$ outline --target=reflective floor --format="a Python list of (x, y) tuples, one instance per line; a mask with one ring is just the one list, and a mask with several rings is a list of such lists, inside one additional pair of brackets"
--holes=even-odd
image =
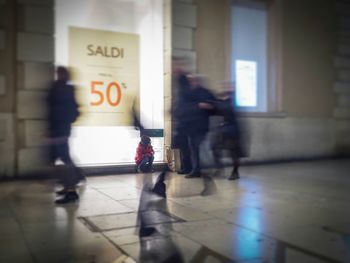
[[(166, 182), (167, 188), (167, 199), (163, 199), (149, 191), (159, 174), (140, 175), (142, 174), (89, 177), (86, 184), (80, 187), (80, 199), (79, 203), (59, 206), (54, 204), (56, 187), (53, 181), (21, 181), (0, 183), (0, 262), (82, 262), (86, 263), (99, 262), (289, 262), (305, 263), (329, 262), (350, 262), (350, 159), (241, 167), (241, 180), (228, 182), (229, 169), (223, 175), (206, 185), (201, 178), (187, 179), (177, 174), (169, 174)], [(205, 196), (201, 195), (205, 185), (209, 190)]]

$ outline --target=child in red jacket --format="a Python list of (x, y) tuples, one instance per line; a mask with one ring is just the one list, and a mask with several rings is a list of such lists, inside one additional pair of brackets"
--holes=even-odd
[(152, 146), (150, 137), (143, 135), (139, 144), (137, 148), (135, 159), (135, 161), (137, 165), (140, 172), (149, 172), (152, 170), (152, 166), (154, 158), (154, 151)]

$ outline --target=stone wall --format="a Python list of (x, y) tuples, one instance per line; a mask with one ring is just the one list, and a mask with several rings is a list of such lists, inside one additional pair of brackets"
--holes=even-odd
[(1, 13), (6, 15), (0, 23), (4, 29), (0, 29), (0, 49), (6, 50), (6, 55), (0, 53), (4, 58), (0, 66), (0, 120), (1, 124), (0, 139), (1, 170), (0, 174), (7, 176), (24, 175), (39, 171), (45, 166), (47, 153), (44, 140), (46, 132), (46, 106), (45, 102), (47, 85), (53, 79), (54, 41), (54, 17), (53, 0), (20, 0), (14, 1), (6, 0), (0, 7)]
[(0, 176), (13, 177), (16, 172), (15, 168), (16, 164), (16, 146), (15, 142), (16, 134), (16, 118), (15, 105), (16, 101), (15, 84), (15, 76), (16, 66), (14, 60), (16, 50), (15, 47), (15, 38), (16, 38), (14, 30), (16, 23), (14, 18), (12, 15), (15, 9), (15, 5), (14, 1), (6, 1), (4, 0), (0, 2)]
[[(340, 153), (349, 153), (350, 143), (349, 55), (350, 31), (348, 15), (350, 7), (347, 1), (339, 0), (337, 5), (339, 22), (336, 18), (336, 5), (332, 14), (333, 1), (305, 1), (274, 0), (268, 1), (270, 10), (274, 14), (268, 23), (280, 26), (269, 30), (274, 31), (271, 47), (279, 52), (268, 56), (273, 59), (278, 75), (274, 98), (276, 106), (270, 114), (250, 115), (241, 118), (247, 123), (250, 140), (250, 160), (266, 161), (334, 156)], [(12, 177), (18, 174), (24, 175), (35, 172), (45, 167), (46, 162), (45, 139), (46, 126), (45, 117), (46, 111), (44, 101), (48, 84), (53, 77), (54, 43), (54, 0), (0, 0), (0, 176)], [(212, 80), (211, 87), (214, 91), (218, 88), (217, 81), (230, 78), (230, 8), (231, 0), (165, 0), (164, 5), (164, 62), (165, 148), (169, 147), (171, 143), (172, 118), (170, 113), (173, 96), (171, 69), (171, 56), (190, 57), (190, 71), (208, 75)]]
[(336, 81), (334, 83), (333, 89), (337, 99), (333, 114), (336, 121), (336, 139), (337, 137), (336, 145), (338, 153), (346, 155), (350, 153), (350, 77), (350, 21), (349, 17), (350, 13), (350, 3), (347, 1), (337, 1), (337, 12), (338, 16), (337, 25), (337, 47), (334, 61), (337, 71)]
[[(347, 96), (340, 96), (337, 101), (332, 89), (336, 73), (333, 62), (334, 51), (336, 47), (336, 14), (334, 1), (300, 1), (274, 0), (268, 1), (269, 33), (269, 73), (273, 72), (276, 78), (273, 83), (270, 74), (269, 89), (270, 106), (268, 113), (254, 114), (245, 113), (241, 119), (245, 125), (249, 148), (249, 161), (265, 161), (328, 157), (339, 155), (339, 147), (345, 147), (347, 138), (344, 133), (348, 134), (349, 125), (347, 121), (339, 121), (337, 116), (333, 117), (333, 108), (335, 115), (347, 117), (348, 112), (345, 108), (348, 102)], [(212, 79), (211, 88), (215, 91), (218, 87), (218, 80), (229, 79), (229, 72), (231, 52), (227, 44), (230, 39), (231, 30), (227, 25), (231, 14), (230, 1), (222, 0), (199, 0), (195, 2), (197, 9), (197, 26), (194, 37), (198, 73), (206, 75)], [(338, 76), (343, 80), (342, 83), (337, 82), (337, 92), (347, 93), (347, 72), (341, 71)], [(349, 66), (344, 56), (341, 61), (343, 67)], [(347, 31), (342, 30), (343, 39), (347, 41)], [(338, 51), (349, 52), (343, 44)], [(339, 129), (344, 132), (340, 135)]]

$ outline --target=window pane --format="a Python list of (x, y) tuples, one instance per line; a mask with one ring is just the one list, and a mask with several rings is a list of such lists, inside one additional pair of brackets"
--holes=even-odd
[(236, 105), (246, 111), (267, 111), (267, 12), (264, 6), (251, 6), (233, 5), (232, 12), (232, 49), (233, 53), (232, 64), (232, 77), (236, 84)]

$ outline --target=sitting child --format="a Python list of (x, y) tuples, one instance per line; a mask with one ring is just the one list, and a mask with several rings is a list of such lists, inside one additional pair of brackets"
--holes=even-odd
[(137, 165), (140, 172), (149, 172), (152, 170), (152, 166), (154, 158), (154, 151), (152, 146), (150, 137), (143, 135), (139, 144), (137, 148), (135, 159), (135, 161)]

